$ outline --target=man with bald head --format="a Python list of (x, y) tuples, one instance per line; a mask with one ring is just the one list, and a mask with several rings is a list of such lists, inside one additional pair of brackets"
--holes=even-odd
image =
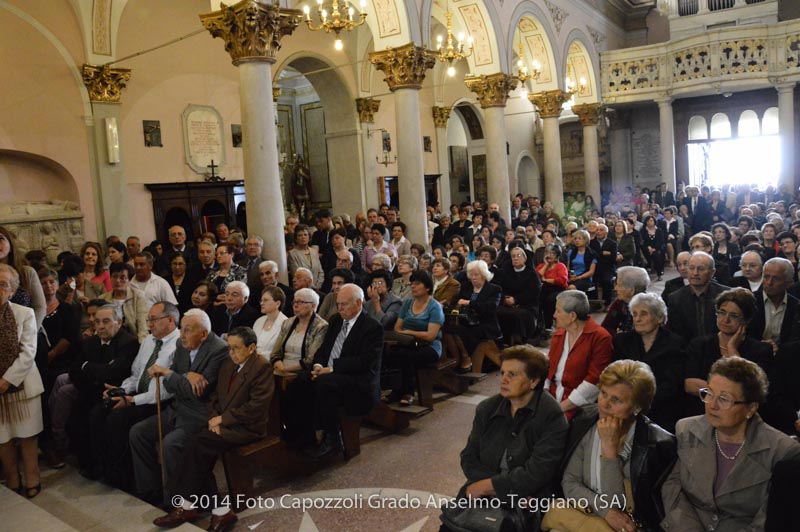
[(762, 285), (754, 294), (756, 301), (756, 312), (748, 326), (748, 334), (758, 339), (771, 344), (775, 352), (782, 343), (800, 339), (800, 326), (797, 322), (799, 299), (788, 292), (794, 281), (794, 267), (790, 261), (784, 258), (775, 257), (767, 261), (763, 266)]
[(166, 249), (166, 255), (169, 262), (178, 254), (184, 257), (188, 267), (194, 267), (198, 260), (196, 253), (193, 246), (187, 239), (186, 230), (181, 225), (173, 225), (168, 230), (168, 236), (170, 244)]
[(338, 419), (340, 406), (344, 407), (346, 414), (353, 416), (367, 415), (379, 401), (381, 356), (383, 343), (383, 328), (380, 323), (363, 312), (364, 291), (356, 284), (346, 284), (340, 288), (337, 298), (338, 313), (331, 318), (323, 343), (315, 354), (313, 367), (310, 375), (315, 401), (317, 428), (325, 432), (323, 441), (310, 453), (316, 458), (342, 449), (341, 432)]
[(684, 345), (694, 338), (718, 332), (716, 324), (716, 313), (715, 300), (718, 295), (729, 288), (713, 281), (713, 276), (716, 271), (715, 262), (712, 256), (702, 251), (695, 251), (690, 258), (688, 264), (688, 285), (671, 294), (668, 301), (668, 328), (683, 338)]
[(760, 254), (755, 251), (747, 251), (741, 255), (739, 267), (742, 275), (732, 279), (732, 286), (736, 286), (746, 288), (751, 291), (755, 292), (760, 289), (762, 284), (763, 260)]

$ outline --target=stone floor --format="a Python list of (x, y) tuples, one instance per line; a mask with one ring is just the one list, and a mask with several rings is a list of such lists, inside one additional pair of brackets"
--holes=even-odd
[[(283, 479), (259, 478), (258, 497), (249, 501), (254, 507), (241, 513), (235, 531), (373, 531), (410, 532), (439, 530), (439, 497), (453, 496), (464, 481), (458, 460), (470, 430), (475, 407), (483, 399), (498, 392), (499, 374), (494, 372), (472, 386), (468, 393), (458, 396), (439, 395), (433, 412), (411, 420), (411, 426), (400, 434), (384, 434), (368, 428), (362, 429), (361, 454), (348, 462), (336, 464), (309, 475)], [(59, 471), (48, 470), (43, 464), (42, 476), (44, 489), (33, 501), (27, 501), (0, 486), (0, 505), (3, 509), (0, 531), (126, 531), (157, 530), (151, 523), (162, 512), (131, 496), (98, 483), (86, 480), (70, 465)], [(663, 289), (663, 282), (656, 282), (649, 290), (659, 292)], [(205, 529), (210, 521), (206, 518), (194, 524)], [(222, 489), (226, 490), (219, 466), (217, 476)], [(665, 280), (676, 276), (675, 269), (668, 269)], [(186, 524), (181, 530), (197, 530)], [(549, 347), (545, 341), (540, 347), (545, 350)], [(596, 314), (594, 319), (601, 320), (603, 314)]]

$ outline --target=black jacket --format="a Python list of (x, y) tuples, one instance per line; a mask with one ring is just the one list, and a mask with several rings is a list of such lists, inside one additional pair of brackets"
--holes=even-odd
[[(595, 281), (609, 281), (616, 277), (616, 258), (618, 250), (618, 244), (608, 236), (601, 245), (596, 238), (591, 240), (589, 245), (595, 253), (597, 260), (597, 265), (594, 277)], [(607, 256), (604, 252), (608, 252)]]
[[(537, 309), (539, 305), (539, 300), (542, 283), (540, 277), (534, 270), (532, 264), (526, 264), (525, 269), (521, 272), (517, 272), (509, 262), (503, 270), (503, 274), (501, 280), (502, 297), (509, 296), (514, 298), (517, 305), (529, 309)], [(472, 285), (467, 281), (470, 286)]]
[(230, 321), (229, 319), (226, 307), (223, 305), (215, 308), (210, 312), (210, 316), (212, 325), (212, 331), (219, 336), (226, 334), (232, 329), (239, 326), (252, 327), (255, 321), (260, 317), (260, 313), (245, 303), (238, 313)]
[(708, 334), (717, 332), (715, 298), (729, 287), (711, 282), (704, 295), (702, 301), (697, 298), (692, 290), (692, 287), (688, 285), (670, 294), (667, 303), (669, 320), (667, 324), (668, 329), (682, 337), (684, 345), (694, 338)]
[(775, 358), (772, 374), (768, 377), (770, 385), (767, 406), (763, 415), (765, 420), (774, 427), (789, 435), (797, 435), (799, 431), (795, 430), (795, 422), (798, 418), (797, 413), (800, 408), (800, 387), (796, 381), (800, 375), (800, 340), (782, 345)]
[[(558, 469), (568, 430), (567, 421), (557, 401), (550, 394), (538, 389), (527, 406), (520, 408), (512, 419), (510, 402), (499, 394), (484, 400), (477, 406), (472, 428), (465, 448), (461, 453), (461, 466), (469, 484), (490, 477), (498, 499), (507, 500), (510, 493), (523, 497), (540, 497), (550, 495), (558, 480)], [(499, 466), (505, 453), (507, 458), (508, 470), (504, 473)], [(460, 494), (464, 493), (466, 485), (461, 490)]]
[(139, 351), (139, 343), (136, 337), (123, 328), (120, 329), (107, 345), (103, 346), (99, 337), (94, 336), (84, 341), (79, 356), (70, 368), (69, 373), (71, 380), (85, 398), (92, 402), (99, 401), (105, 388), (104, 383), (118, 386), (130, 375), (131, 365)]
[[(664, 516), (664, 511), (661, 496), (661, 487), (677, 458), (677, 450), (675, 437), (640, 413), (637, 417), (630, 463), (631, 477), (631, 487), (633, 496), (634, 518), (645, 526), (643, 530), (647, 532), (660, 532), (659, 523)], [(587, 432), (594, 428), (599, 418), (596, 406), (587, 408), (572, 421), (568, 437), (567, 451), (564, 462), (564, 468)]]
[[(333, 366), (334, 374), (344, 374), (358, 378), (358, 385), (346, 391), (343, 404), (347, 413), (354, 416), (365, 415), (369, 413), (379, 400), (380, 392), (380, 373), (383, 344), (383, 328), (380, 323), (362, 311), (349, 332), (342, 346), (339, 358), (334, 361)], [(313, 363), (327, 367), (332, 348), (343, 324), (342, 317), (337, 313), (331, 318), (322, 344), (315, 354)]]
[[(471, 332), (478, 341), (498, 339), (501, 335), (501, 333), (497, 317), (497, 311), (500, 301), (502, 293), (501, 287), (491, 282), (486, 282), (478, 294), (477, 298), (468, 305), (470, 311), (477, 318), (478, 322), (477, 326), (470, 327)], [(470, 300), (473, 293), (473, 287), (471, 282), (462, 283), (459, 299), (463, 299)]]
[[(792, 341), (800, 340), (800, 323), (798, 323), (800, 300), (794, 296), (787, 292), (787, 303), (780, 332), (780, 344)], [(756, 301), (756, 312), (748, 325), (747, 330), (748, 334), (757, 339), (762, 339), (766, 323), (764, 299), (763, 286), (754, 293)]]
[(676, 421), (682, 417), (682, 403), (684, 392), (684, 384), (685, 362), (681, 338), (662, 327), (659, 331), (650, 351), (646, 352), (640, 335), (634, 331), (618, 334), (613, 338), (614, 350), (614, 360), (629, 359), (645, 362), (650, 366), (656, 379), (657, 384), (655, 396), (648, 413), (648, 417), (670, 432), (674, 432)]

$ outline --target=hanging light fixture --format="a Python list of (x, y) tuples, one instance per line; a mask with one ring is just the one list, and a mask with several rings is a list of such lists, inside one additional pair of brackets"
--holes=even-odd
[(457, 43), (454, 44), (452, 29), (452, 15), (449, 11), (449, 4), (448, 2), (446, 14), (446, 28), (447, 32), (446, 43), (442, 35), (437, 35), (437, 57), (439, 61), (448, 64), (447, 73), (452, 78), (455, 74), (455, 63), (470, 56), (473, 51), (473, 40), (471, 36), (466, 38), (467, 46), (466, 52), (464, 44), (465, 37), (463, 33), (459, 33), (457, 37)]
[(527, 88), (525, 84), (529, 79), (538, 80), (541, 74), (541, 64), (536, 60), (533, 61), (533, 72), (529, 72), (528, 68), (525, 63), (523, 40), (520, 39), (518, 51), (517, 72), (516, 76), (520, 83), (523, 98), (527, 95)]
[(339, 9), (339, 0), (333, 0), (331, 7), (330, 16), (328, 10), (323, 7), (323, 0), (317, 0), (317, 13), (321, 21), (319, 25), (315, 27), (310, 16), (310, 9), (308, 5), (303, 6), (303, 11), (306, 17), (306, 24), (311, 31), (318, 31), (323, 30), (327, 33), (335, 32), (336, 38), (334, 44), (334, 48), (338, 51), (343, 49), (343, 44), (340, 35), (341, 30), (351, 31), (355, 28), (364, 24), (367, 16), (364, 10), (366, 6), (366, 0), (361, 0), (360, 5), (361, 12), (358, 19), (354, 19), (354, 9), (350, 6), (343, 15)]

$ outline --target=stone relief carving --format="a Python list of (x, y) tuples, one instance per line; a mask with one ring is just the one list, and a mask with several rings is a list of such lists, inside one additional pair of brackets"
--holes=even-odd
[(659, 83), (659, 74), (658, 59), (654, 57), (641, 59), (612, 63), (607, 66), (608, 79), (607, 90), (610, 92), (622, 92), (644, 88), (656, 87)]
[(569, 15), (569, 13), (563, 10), (548, 0), (543, 0), (552, 17), (558, 33), (560, 33), (561, 28), (565, 20)]
[(594, 42), (596, 48), (600, 51), (600, 44), (606, 40), (606, 36), (599, 31), (599, 30), (587, 25), (587, 29), (593, 42)]
[(14, 201), (0, 204), (0, 224), (9, 229), (16, 239), (17, 249), (23, 254), (31, 250), (40, 249), (44, 251), (51, 266), (57, 264), (57, 257), (60, 252), (69, 250), (77, 253), (85, 241), (83, 225), (83, 216), (77, 204), (71, 201), (54, 199), (47, 202)]

